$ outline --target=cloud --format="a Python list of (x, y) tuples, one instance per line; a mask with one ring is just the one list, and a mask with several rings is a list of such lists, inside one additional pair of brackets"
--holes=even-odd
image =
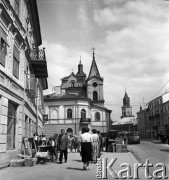
[[(144, 98), (146, 102), (150, 101), (158, 91), (165, 83), (169, 77), (166, 75), (169, 71), (169, 67), (167, 66), (169, 57), (169, 26), (168, 5), (161, 3), (158, 1), (126, 1), (119, 5), (111, 4), (103, 9), (97, 9), (94, 13), (94, 19), (96, 23), (105, 33), (105, 38), (101, 43), (97, 45), (98, 57), (100, 60), (102, 74), (104, 75), (106, 84), (105, 97), (109, 103), (115, 102), (122, 103), (125, 86), (131, 100), (131, 101), (138, 105), (133, 110), (134, 115), (139, 109), (139, 103), (142, 103)], [(121, 113), (121, 106), (112, 105), (113, 109)]]
[[(80, 50), (81, 49), (72, 49), (68, 48), (61, 44), (57, 43), (51, 43), (47, 41), (44, 40), (43, 45), (41, 46), (46, 47), (45, 51), (47, 60), (47, 65), (49, 78), (48, 79), (49, 89), (53, 88), (55, 86), (60, 86), (61, 84), (61, 79), (66, 76), (70, 75), (72, 71), (76, 74), (78, 70), (78, 65), (80, 60), (80, 56), (81, 56), (81, 60), (83, 65), (84, 65), (84, 72), (87, 73), (86, 75), (88, 76), (88, 72), (90, 67), (91, 59), (89, 55), (85, 52)], [(48, 93), (49, 91), (50, 90), (46, 91)]]
[[(106, 105), (109, 109), (113, 110), (113, 118), (120, 118), (122, 105), (125, 89), (126, 88), (132, 104), (133, 106), (133, 115), (139, 110), (140, 103), (144, 101), (146, 102), (150, 101), (153, 97), (165, 83), (169, 77), (169, 68), (168, 64), (169, 56), (169, 25), (168, 4), (153, 0), (145, 1), (128, 1), (130, 0), (110, 1), (106, 0), (104, 6), (93, 7), (92, 11), (89, 14), (89, 10), (85, 4), (81, 4), (77, 10), (76, 23), (77, 27), (71, 28), (78, 30), (73, 34), (78, 34), (73, 37), (71, 31), (63, 29), (63, 33), (69, 33), (69, 48), (66, 44), (65, 39), (61, 41), (53, 43), (46, 41), (44, 43), (46, 50), (48, 69), (49, 78), (48, 80), (50, 88), (61, 83), (60, 79), (70, 74), (73, 68), (75, 73), (77, 72), (77, 68), (81, 55), (82, 57), (82, 63), (84, 66), (84, 72), (88, 75), (92, 59), (90, 48), (94, 45), (89, 43), (93, 42), (96, 49), (95, 55), (97, 64), (101, 75), (104, 77), (104, 94)], [(89, 48), (89, 52), (85, 50)]]
[(92, 24), (90, 22), (87, 12), (86, 8), (84, 4), (82, 4), (79, 8), (77, 12), (77, 17), (80, 27), (76, 27), (78, 28), (84, 33), (87, 35), (89, 35), (92, 29)]

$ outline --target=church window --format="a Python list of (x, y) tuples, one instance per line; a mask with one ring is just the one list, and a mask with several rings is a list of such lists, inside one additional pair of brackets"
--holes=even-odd
[(75, 85), (75, 81), (71, 81), (70, 83), (70, 87), (74, 87)]
[(98, 100), (98, 95), (97, 91), (94, 91), (93, 94), (93, 100), (96, 101)]
[(83, 109), (81, 111), (81, 118), (84, 119), (86, 118), (86, 111), (87, 110)]
[(72, 109), (68, 109), (67, 112), (67, 118), (70, 119), (72, 118)]
[(100, 121), (100, 114), (101, 113), (97, 112), (95, 114), (95, 121)]
[(93, 82), (92, 86), (95, 87), (97, 87), (97, 82)]

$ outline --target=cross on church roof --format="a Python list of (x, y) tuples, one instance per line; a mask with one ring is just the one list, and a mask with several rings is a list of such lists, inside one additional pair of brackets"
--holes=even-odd
[(95, 50), (94, 46), (92, 49), (93, 53)]

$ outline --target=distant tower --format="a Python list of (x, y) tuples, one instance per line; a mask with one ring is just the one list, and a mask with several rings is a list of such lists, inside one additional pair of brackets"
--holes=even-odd
[(104, 106), (103, 88), (103, 79), (100, 75), (95, 59), (95, 55), (94, 50), (95, 50), (93, 47), (92, 51), (93, 49), (93, 58), (90, 70), (89, 75), (87, 79), (87, 97), (91, 99), (94, 104), (98, 104), (99, 105)]
[(121, 118), (126, 117), (133, 117), (132, 112), (132, 107), (130, 105), (130, 98), (129, 98), (127, 93), (125, 89), (125, 94), (123, 99), (122, 114)]

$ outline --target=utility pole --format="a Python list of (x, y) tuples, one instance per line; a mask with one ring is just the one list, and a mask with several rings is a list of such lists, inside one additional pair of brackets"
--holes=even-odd
[(36, 134), (38, 134), (38, 79), (36, 77)]

